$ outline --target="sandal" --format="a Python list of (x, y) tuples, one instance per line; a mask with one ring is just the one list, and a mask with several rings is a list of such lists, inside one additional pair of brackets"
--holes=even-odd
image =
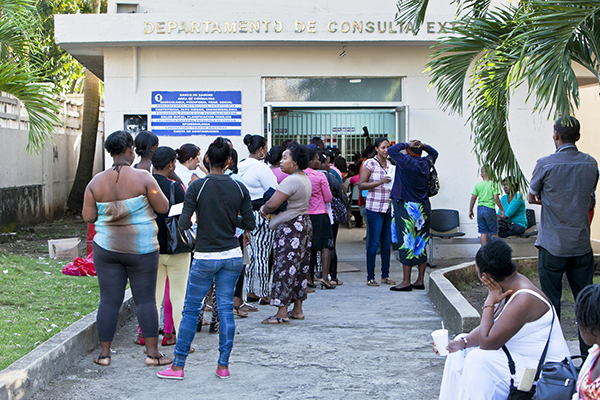
[(380, 286), (379, 283), (378, 283), (374, 280), (368, 280), (367, 282), (367, 286), (376, 287)]
[(143, 336), (142, 338), (142, 334), (138, 333), (137, 337), (132, 341), (136, 344), (141, 345), (145, 345), (145, 342)]
[(245, 303), (239, 307), (240, 312), (241, 311), (248, 312), (257, 312), (259, 311), (258, 308), (252, 306), (248, 304)]
[(336, 286), (340, 286), (343, 285), (343, 282), (338, 280), (337, 278), (335, 279), (330, 279), (330, 283), (336, 285)]
[[(95, 364), (103, 366), (109, 366), (111, 361), (111, 356), (109, 355), (107, 356), (99, 356), (94, 358), (93, 361)], [(108, 360), (108, 361), (103, 363), (102, 360)]]
[(305, 316), (299, 317), (295, 317), (297, 316), (292, 315), (291, 311), (288, 311), (288, 315), (290, 319), (299, 320), (304, 320), (305, 318)]
[(162, 346), (166, 346), (175, 345), (177, 341), (176, 336), (173, 332), (170, 337), (164, 336), (163, 337), (161, 344)]
[[(164, 354), (159, 352), (159, 356), (153, 356), (147, 355), (145, 362), (147, 366), (162, 366), (170, 364), (174, 361), (173, 360), (169, 358)], [(169, 361), (160, 361), (164, 358)]]
[(233, 314), (238, 316), (244, 318), (248, 317), (248, 313), (242, 310), (240, 310), (240, 307), (235, 307), (234, 305), (233, 310)]
[(396, 285), (396, 282), (392, 280), (389, 277), (381, 279), (381, 283), (384, 284), (392, 285)]
[(271, 316), (261, 322), (263, 324), (289, 324), (289, 319), (279, 318), (275, 316)]

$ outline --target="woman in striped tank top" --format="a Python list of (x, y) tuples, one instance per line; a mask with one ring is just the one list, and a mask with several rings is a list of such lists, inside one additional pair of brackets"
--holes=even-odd
[(105, 148), (114, 159), (113, 167), (95, 176), (88, 185), (85, 192), (82, 216), (87, 223), (95, 223), (96, 234), (93, 245), (94, 262), (98, 277), (101, 298), (97, 314), (97, 328), (101, 351), (99, 356), (94, 359), (94, 363), (105, 366), (110, 365), (111, 357), (110, 349), (117, 323), (119, 309), (123, 300), (128, 278), (137, 307), (137, 315), (144, 339), (147, 352), (146, 365), (165, 365), (173, 361), (158, 351), (158, 318), (155, 300), (155, 292), (159, 251), (155, 211), (159, 213), (168, 213), (169, 203), (156, 181), (148, 171), (130, 168), (135, 156), (133, 148), (133, 140), (128, 131), (117, 131), (106, 137)]

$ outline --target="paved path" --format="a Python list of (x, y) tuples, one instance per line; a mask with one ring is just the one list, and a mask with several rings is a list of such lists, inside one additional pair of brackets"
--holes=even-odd
[[(362, 271), (339, 274), (344, 285), (333, 290), (318, 290), (305, 301), (306, 321), (293, 321), (287, 326), (260, 325), (260, 320), (274, 313), (274, 307), (261, 306), (259, 311), (242, 320), (236, 317), (236, 336), (230, 362), (231, 380), (220, 380), (214, 374), (218, 352), (218, 336), (203, 332), (197, 334), (194, 343), (197, 351), (188, 358), (184, 381), (167, 381), (156, 378), (157, 367), (145, 367), (143, 348), (132, 343), (138, 329), (135, 318), (118, 332), (113, 343), (114, 354), (111, 367), (100, 367), (92, 363), (92, 358), (98, 351), (85, 355), (57, 380), (36, 394), (32, 399), (191, 399), (196, 398), (219, 399), (352, 399), (356, 398), (383, 399), (437, 399), (444, 359), (432, 353), (430, 332), (440, 327), (441, 321), (427, 295), (427, 290), (404, 293), (390, 292), (387, 285), (376, 288), (366, 286), (366, 269), (364, 259), (364, 229), (341, 229), (338, 241), (339, 258)], [(401, 281), (401, 265), (392, 257), (392, 279)], [(172, 357), (173, 347), (160, 348)]]

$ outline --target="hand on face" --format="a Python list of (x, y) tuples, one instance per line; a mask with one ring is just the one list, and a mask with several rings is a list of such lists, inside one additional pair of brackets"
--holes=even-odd
[(483, 284), (487, 287), (489, 292), (487, 298), (485, 302), (486, 305), (494, 305), (500, 302), (509, 295), (513, 293), (512, 289), (502, 292), (502, 288), (500, 284), (486, 274), (483, 274), (480, 279)]

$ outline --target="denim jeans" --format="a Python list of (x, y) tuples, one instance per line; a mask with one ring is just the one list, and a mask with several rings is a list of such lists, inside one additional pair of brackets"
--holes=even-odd
[(391, 213), (380, 213), (367, 210), (368, 224), (368, 231), (369, 231), (367, 247), (367, 280), (374, 280), (375, 259), (378, 247), (381, 246), (381, 279), (389, 277), (390, 260), (391, 224)]
[(194, 259), (190, 270), (184, 306), (177, 341), (174, 352), (174, 365), (184, 367), (195, 334), (202, 302), (209, 290), (214, 278), (217, 301), (217, 308), (220, 316), (219, 335), (219, 355), (218, 364), (228, 366), (235, 332), (235, 325), (233, 315), (233, 297), (237, 281), (243, 266), (243, 257), (238, 257), (229, 259), (215, 260), (202, 260)]

